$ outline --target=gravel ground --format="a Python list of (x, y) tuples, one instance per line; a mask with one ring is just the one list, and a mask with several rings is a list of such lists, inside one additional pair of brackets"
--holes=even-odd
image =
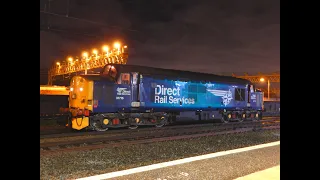
[[(42, 143), (57, 142), (61, 142), (70, 141), (86, 139), (93, 139), (98, 138), (105, 137), (120, 136), (121, 134), (119, 136), (119, 133), (114, 133), (116, 134), (111, 134), (95, 135), (86, 135), (82, 136), (66, 137), (54, 138), (50, 138), (40, 139), (40, 144)], [(123, 135), (125, 135), (124, 133)]]
[(40, 126), (60, 126), (57, 124), (57, 120), (53, 119), (43, 119), (45, 120), (40, 120)]
[[(180, 180), (229, 180), (244, 176), (252, 173), (273, 167), (280, 164), (280, 145), (275, 145), (277, 146), (268, 147), (244, 152), (232, 154), (227, 155), (214, 158), (205, 159), (200, 161), (196, 161), (189, 163), (166, 167), (149, 171), (112, 178), (109, 180), (134, 180), (132, 179), (141, 180), (173, 180), (171, 179)], [(253, 177), (249, 179), (254, 180), (254, 178), (259, 179), (258, 177)], [(274, 180), (276, 179), (269, 179), (265, 177), (262, 179)]]
[[(162, 133), (166, 133), (176, 131), (175, 129), (167, 129), (161, 128), (163, 129), (156, 129), (153, 131), (145, 131), (145, 129), (143, 129), (135, 131), (130, 130), (124, 131), (121, 132), (116, 130), (108, 131), (104, 134), (93, 134), (74, 136), (64, 137), (46, 138), (40, 139), (40, 144), (42, 143), (59, 142), (63, 142), (79, 140), (86, 139), (91, 139), (107, 137), (122, 136), (127, 136), (146, 135), (157, 135)], [(211, 129), (213, 128), (211, 124), (205, 125), (196, 127), (198, 129), (206, 130)], [(189, 129), (189, 126), (185, 126), (188, 127)]]
[[(43, 143), (52, 142), (56, 142), (69, 141), (85, 139), (92, 139), (105, 137), (122, 136), (127, 136), (146, 135), (157, 135), (161, 133), (163, 133), (175, 131), (176, 130), (166, 129), (159, 129), (152, 131), (146, 131), (142, 129), (141, 128), (141, 132), (139, 129), (136, 131), (132, 131), (128, 130), (123, 132), (117, 132), (117, 130), (110, 131), (105, 133), (106, 134), (101, 134), (91, 135), (93, 134), (87, 135), (76, 136), (66, 137), (52, 138), (48, 138), (40, 139), (40, 144)], [(213, 128), (212, 125), (205, 126), (205, 125), (201, 127), (196, 127), (199, 129), (211, 129)]]
[(97, 150), (80, 152), (64, 153), (52, 156), (40, 156), (40, 179), (70, 179), (104, 173), (131, 168), (141, 166), (188, 157), (215, 152), (233, 149), (280, 140), (280, 130), (271, 130), (273, 131), (255, 132), (251, 132), (238, 134), (217, 136), (196, 138), (192, 139), (163, 142), (148, 144), (130, 145), (121, 147), (107, 148)]
[[(56, 142), (60, 142), (77, 140), (86, 139), (93, 139), (106, 137), (121, 136), (132, 136), (144, 134), (147, 135), (158, 134), (162, 132), (166, 132), (166, 130), (162, 131), (131, 131), (129, 130), (125, 132), (119, 132), (115, 131), (109, 132), (111, 131), (104, 133), (106, 134), (101, 134), (91, 135), (93, 134), (87, 135), (76, 136), (66, 137), (52, 138), (48, 138), (40, 139), (40, 145), (41, 143)], [(206, 127), (209, 128), (213, 128), (211, 127)]]

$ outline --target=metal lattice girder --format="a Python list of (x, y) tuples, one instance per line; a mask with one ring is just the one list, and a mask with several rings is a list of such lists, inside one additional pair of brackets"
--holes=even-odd
[(101, 68), (108, 64), (112, 63), (117, 64), (126, 64), (128, 59), (127, 45), (120, 49), (122, 50), (116, 50), (109, 52), (106, 54), (98, 54), (87, 57), (81, 59), (77, 59), (69, 61), (62, 62), (58, 62), (51, 67), (48, 73), (48, 84), (52, 84), (52, 80), (54, 76), (63, 75), (69, 74), (77, 72), (82, 72), (91, 69)]
[[(280, 92), (280, 88), (270, 88), (270, 93), (273, 94), (279, 94)], [(264, 89), (260, 89), (266, 94), (267, 93), (267, 89), (263, 88)]]
[(269, 75), (264, 74), (252, 75), (245, 74), (244, 76), (238, 76), (234, 74), (232, 75), (235, 77), (249, 80), (250, 81), (253, 83), (257, 83), (260, 82), (260, 79), (263, 78), (266, 80), (269, 80), (271, 82), (275, 82), (280, 83), (280, 75), (279, 73), (269, 74)]

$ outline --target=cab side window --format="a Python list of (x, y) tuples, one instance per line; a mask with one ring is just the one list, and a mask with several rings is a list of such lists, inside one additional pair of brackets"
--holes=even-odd
[(128, 73), (122, 73), (119, 80), (121, 81), (118, 81), (118, 84), (130, 84), (130, 74)]
[(108, 67), (107, 65), (103, 71), (102, 75), (108, 77), (116, 78), (117, 74), (117, 70), (114, 66), (108, 65)]

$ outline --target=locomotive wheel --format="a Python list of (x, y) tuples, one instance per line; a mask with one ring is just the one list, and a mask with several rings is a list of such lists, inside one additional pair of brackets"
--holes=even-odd
[(254, 115), (253, 121), (258, 121), (259, 119), (259, 114), (257, 113), (253, 113)]
[(246, 120), (246, 113), (241, 113), (241, 117), (240, 115), (238, 122), (242, 122)]
[(138, 127), (138, 125), (131, 125), (127, 128), (134, 130), (132, 129), (137, 129)]
[(70, 131), (74, 130), (72, 128), (72, 118), (71, 114), (69, 115), (68, 115), (67, 119), (67, 123), (66, 128)]
[(164, 126), (167, 122), (167, 119), (166, 118), (162, 116), (162, 117), (159, 118), (158, 116), (157, 119), (160, 119), (160, 122), (154, 126), (158, 128), (159, 128)]
[(156, 124), (155, 127), (160, 128), (164, 126), (166, 124)]
[(131, 125), (130, 123), (134, 122), (135, 123), (140, 123), (140, 119), (138, 118), (129, 118), (129, 124), (130, 124), (128, 128), (131, 129), (137, 129), (138, 127), (138, 125)]
[(259, 120), (262, 120), (263, 119), (263, 115), (261, 111), (259, 111)]
[(107, 131), (108, 129), (109, 128), (105, 126), (109, 123), (109, 119), (106, 119), (108, 118), (101, 116), (97, 116), (99, 117), (95, 117), (93, 121), (95, 122), (92, 123), (95, 130), (98, 131)]
[(109, 128), (104, 126), (100, 123), (102, 122), (95, 122), (94, 121), (93, 126), (95, 130), (101, 132), (109, 130), (107, 129)]
[(251, 121), (252, 120), (251, 115), (251, 113), (246, 113), (246, 121)]
[(258, 121), (262, 120), (262, 112), (258, 111), (255, 116), (256, 121)]
[(73, 129), (72, 126), (72, 114), (70, 113), (67, 118), (67, 123), (66, 127), (68, 131), (73, 132), (77, 132), (78, 130)]
[(224, 123), (229, 123), (228, 115), (232, 115), (228, 113), (227, 115), (222, 115), (221, 122)]

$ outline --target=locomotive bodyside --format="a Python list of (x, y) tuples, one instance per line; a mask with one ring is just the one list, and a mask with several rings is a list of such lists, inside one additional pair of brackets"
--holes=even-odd
[(97, 81), (95, 82), (94, 83), (94, 90), (93, 94), (94, 98), (93, 108), (92, 112), (95, 113), (115, 112), (119, 111), (130, 112), (131, 107), (132, 97), (134, 94), (131, 93), (132, 86), (128, 85), (118, 84), (112, 83), (114, 82), (102, 81)]
[(140, 79), (140, 101), (146, 109), (153, 109), (156, 111), (172, 110), (173, 111), (195, 111), (199, 110), (204, 111), (216, 110), (225, 109), (231, 109), (242, 108), (247, 106), (248, 93), (248, 85), (242, 84), (219, 83), (211, 82), (181, 81), (166, 79), (158, 79), (146, 76)]
[(110, 127), (117, 127), (128, 126), (135, 129), (138, 125), (151, 125), (162, 126), (170, 122), (174, 121), (179, 117), (197, 115), (197, 120), (206, 119), (212, 119), (219, 112), (222, 122), (250, 120), (257, 120), (262, 118), (261, 112), (263, 104), (262, 100), (263, 94), (255, 91), (249, 81), (232, 77), (223, 77), (215, 75), (188, 72), (136, 66), (120, 65), (106, 65), (100, 75), (85, 75), (75, 76), (71, 81), (70, 88), (74, 89), (70, 91), (69, 104), (70, 111), (72, 115), (70, 125), (75, 129), (91, 128), (97, 130), (106, 130)]

